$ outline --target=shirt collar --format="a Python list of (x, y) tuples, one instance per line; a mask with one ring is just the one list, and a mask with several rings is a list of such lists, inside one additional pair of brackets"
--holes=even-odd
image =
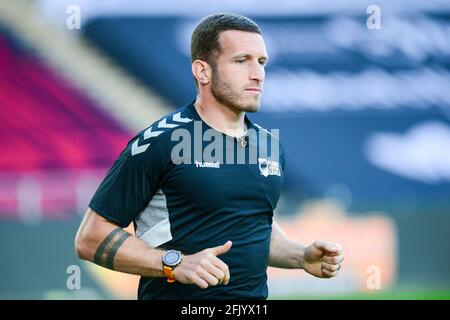
[[(196, 121), (195, 120), (204, 122), (203, 121), (197, 111), (194, 104), (195, 104), (196, 100), (193, 100), (190, 104), (189, 102), (188, 108), (194, 121)], [(256, 128), (254, 124), (247, 115), (245, 113), (244, 120), (247, 127), (247, 130), (251, 128)]]

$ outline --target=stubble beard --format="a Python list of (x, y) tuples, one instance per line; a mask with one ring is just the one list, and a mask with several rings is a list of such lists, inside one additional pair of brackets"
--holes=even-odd
[(212, 83), (211, 88), (212, 94), (218, 102), (224, 105), (229, 108), (240, 111), (253, 113), (258, 111), (260, 106), (259, 99), (255, 99), (255, 103), (249, 104), (244, 104), (239, 102), (239, 94), (234, 93), (232, 88), (229, 83), (223, 81), (215, 68), (213, 68), (212, 77)]

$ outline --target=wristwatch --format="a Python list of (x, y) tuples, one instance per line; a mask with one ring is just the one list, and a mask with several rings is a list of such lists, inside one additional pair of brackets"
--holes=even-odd
[(166, 277), (167, 277), (167, 282), (171, 283), (175, 281), (173, 274), (173, 271), (175, 267), (179, 265), (182, 261), (183, 256), (181, 252), (176, 250), (169, 250), (164, 253), (164, 254), (162, 258), (163, 268), (163, 272)]

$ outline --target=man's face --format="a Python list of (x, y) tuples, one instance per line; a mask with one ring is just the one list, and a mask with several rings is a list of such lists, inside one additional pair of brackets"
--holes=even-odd
[(211, 91), (214, 97), (223, 104), (236, 110), (247, 112), (256, 112), (259, 108), (265, 74), (265, 64), (268, 58), (264, 42), (260, 34), (235, 30), (228, 30), (220, 33), (219, 40), (221, 50), (215, 61), (215, 66), (213, 66)]

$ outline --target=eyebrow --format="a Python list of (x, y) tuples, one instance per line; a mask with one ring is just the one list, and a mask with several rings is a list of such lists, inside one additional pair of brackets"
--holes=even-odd
[[(240, 58), (248, 58), (253, 56), (249, 54), (239, 54), (235, 56), (234, 55), (233, 59)], [(258, 59), (258, 60), (260, 59), (264, 59), (266, 62), (270, 59), (267, 56), (263, 55), (262, 57), (261, 55)]]

